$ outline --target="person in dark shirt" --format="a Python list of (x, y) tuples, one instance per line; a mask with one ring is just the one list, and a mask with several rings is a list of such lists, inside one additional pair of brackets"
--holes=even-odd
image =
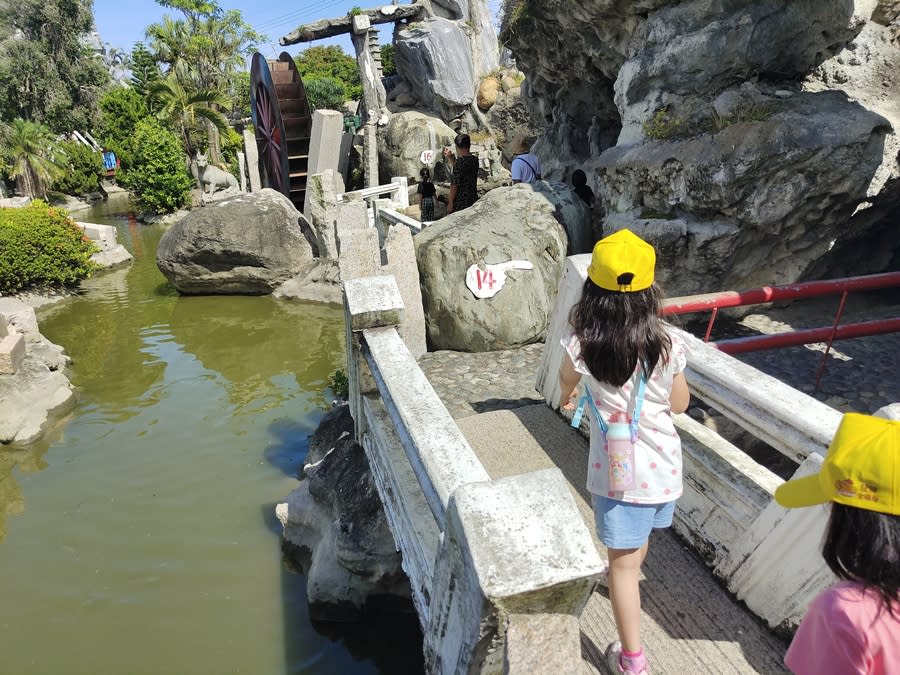
[(458, 134), (455, 139), (456, 157), (449, 148), (445, 148), (443, 154), (452, 168), (452, 177), (447, 212), (448, 214), (470, 207), (477, 199), (478, 159), (470, 153), (471, 141), (468, 134)]
[(587, 184), (587, 178), (585, 172), (579, 169), (573, 172), (572, 178), (572, 182), (575, 192), (589, 207), (593, 207), (595, 196), (592, 190)]
[(434, 198), (436, 191), (435, 185), (431, 180), (430, 170), (426, 167), (421, 169), (420, 174), (421, 179), (417, 188), (417, 193), (420, 197), (421, 221), (426, 222), (434, 221)]

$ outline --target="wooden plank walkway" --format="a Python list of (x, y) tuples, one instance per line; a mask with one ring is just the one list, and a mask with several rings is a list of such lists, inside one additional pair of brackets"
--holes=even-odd
[[(786, 645), (723, 588), (702, 561), (670, 530), (653, 534), (642, 582), (643, 617), (642, 634), (653, 673), (679, 675), (699, 673), (786, 673), (782, 661)], [(576, 501), (590, 531), (594, 533), (593, 518), (586, 482), (588, 444), (586, 439), (568, 426), (565, 420), (543, 403), (478, 414), (457, 419), (460, 428), (493, 479), (558, 466), (571, 484)], [(597, 589), (580, 618), (584, 674), (605, 673), (602, 656), (607, 644), (616, 638), (615, 626), (606, 589)], [(595, 543), (605, 559), (605, 549), (595, 537)]]

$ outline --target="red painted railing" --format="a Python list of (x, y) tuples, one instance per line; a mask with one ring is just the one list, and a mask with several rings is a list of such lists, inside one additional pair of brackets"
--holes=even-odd
[(826, 348), (816, 375), (816, 389), (819, 384), (833, 340), (900, 331), (900, 317), (843, 325), (839, 326), (848, 292), (900, 287), (900, 271), (881, 274), (800, 283), (781, 286), (763, 287), (740, 292), (732, 291), (672, 298), (664, 302), (663, 314), (681, 314), (708, 311), (712, 311), (703, 341), (708, 341), (719, 309), (724, 308), (841, 294), (841, 299), (832, 326), (805, 330), (716, 341), (714, 345), (722, 351), (733, 354), (766, 349), (779, 348), (826, 341)]

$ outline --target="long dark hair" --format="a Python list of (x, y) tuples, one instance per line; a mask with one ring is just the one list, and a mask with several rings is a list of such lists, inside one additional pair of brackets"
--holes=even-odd
[(621, 387), (631, 378), (638, 363), (642, 364), (648, 378), (660, 360), (667, 361), (672, 344), (661, 317), (662, 294), (656, 284), (644, 290), (632, 292), (609, 291), (601, 288), (589, 279), (584, 283), (581, 300), (570, 310), (569, 321), (581, 343), (581, 355), (589, 371), (598, 381)]
[(823, 556), (826, 563), (838, 578), (858, 582), (879, 592), (890, 614), (900, 616), (900, 596), (900, 516), (894, 515), (833, 503), (823, 548)]

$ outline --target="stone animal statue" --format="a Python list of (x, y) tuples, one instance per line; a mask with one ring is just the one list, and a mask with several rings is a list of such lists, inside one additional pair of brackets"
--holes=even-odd
[(229, 194), (239, 190), (238, 183), (234, 176), (214, 165), (209, 165), (207, 156), (197, 151), (195, 160), (191, 162), (191, 172), (197, 182), (202, 194), (202, 202), (205, 203), (212, 200), (213, 194), (220, 189)]

